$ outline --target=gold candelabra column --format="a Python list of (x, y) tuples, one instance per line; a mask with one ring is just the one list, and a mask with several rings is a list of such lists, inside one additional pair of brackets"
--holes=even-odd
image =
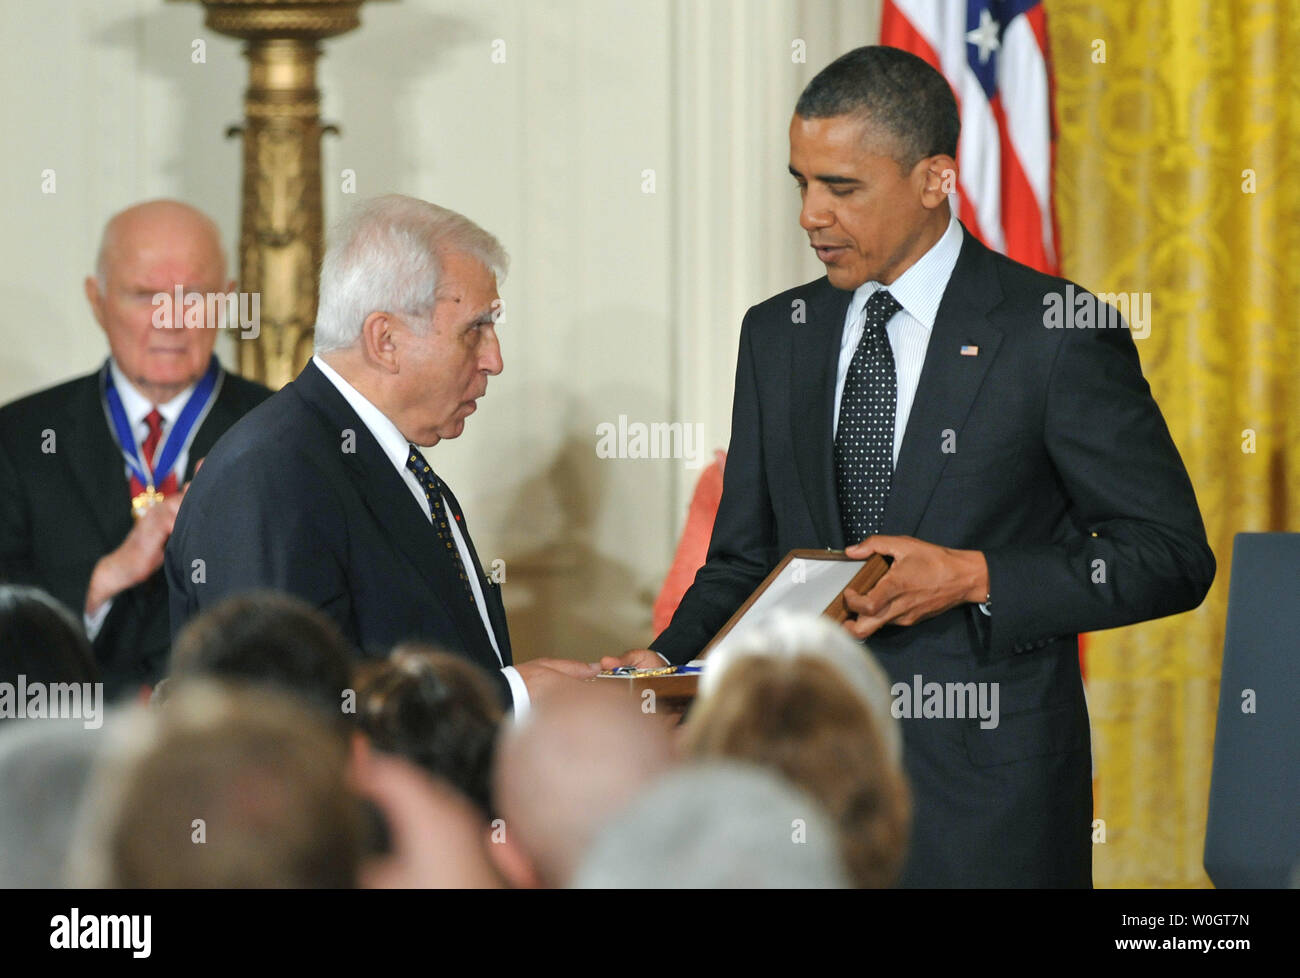
[(321, 40), (354, 30), (360, 23), (359, 10), (364, 0), (198, 0), (206, 10), (206, 27), (216, 32), (248, 41), (244, 52), (249, 62), (249, 86), (245, 94), (245, 124), (229, 128), (227, 135), (243, 136), (242, 208), (239, 247), (239, 289), (260, 295), (260, 330), (256, 339), (241, 339), (238, 344), (239, 373), (278, 389), (293, 378), (310, 357), (318, 293), (318, 273), (323, 250), (323, 217), (320, 160), (322, 134), (335, 128), (320, 123), (316, 68)]

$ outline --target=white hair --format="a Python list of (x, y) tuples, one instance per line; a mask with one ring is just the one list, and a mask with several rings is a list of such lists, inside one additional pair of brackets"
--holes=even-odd
[(108, 726), (76, 810), (68, 847), (65, 885), (79, 889), (99, 889), (113, 886), (111, 838), (119, 812), (127, 793), (129, 771), (146, 757), (161, 730), (162, 716), (159, 709), (133, 702), (118, 709), (114, 724)]
[(107, 282), (112, 233), (110, 224), (105, 227), (102, 234), (95, 264), (95, 278), (101, 292), (105, 292), (107, 288)]
[(441, 257), (452, 252), (478, 259), (502, 281), (508, 268), (508, 255), (495, 237), (464, 216), (420, 199), (399, 195), (385, 195), (361, 202), (333, 228), (331, 245), (322, 260), (314, 351), (319, 353), (351, 347), (359, 338), (365, 318), (377, 310), (424, 318), (432, 312), (441, 271)]
[[(67, 885), (68, 856), (77, 823), (77, 813), (105, 741), (104, 730), (86, 729), (83, 720), (64, 719), (12, 720), (0, 725), (0, 781), (5, 787), (0, 793), (0, 888), (60, 888)], [(113, 729), (112, 719), (106, 729)]]
[(901, 765), (902, 735), (898, 719), (893, 715), (891, 685), (887, 675), (868, 648), (850, 636), (843, 628), (824, 616), (778, 611), (767, 615), (706, 658), (698, 687), (701, 702), (714, 694), (730, 669), (747, 657), (762, 656), (789, 659), (805, 657), (821, 660), (832, 666), (858, 695), (871, 716), (888, 756), (895, 766)]
[(577, 889), (649, 888), (768, 889), (847, 888), (849, 884), (842, 860), (839, 831), (817, 801), (778, 774), (756, 766), (723, 761), (688, 764), (663, 776), (614, 818), (610, 819), (584, 856), (571, 887)]

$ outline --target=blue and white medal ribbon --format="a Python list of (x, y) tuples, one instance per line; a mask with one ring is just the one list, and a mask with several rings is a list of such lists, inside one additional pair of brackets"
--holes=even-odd
[(135, 436), (113, 379), (110, 361), (106, 361), (102, 371), (103, 400), (110, 425), (129, 471), (146, 489), (132, 500), (134, 513), (137, 517), (164, 497), (155, 487), (166, 481), (182, 451), (189, 446), (216, 398), (223, 376), (218, 359), (213, 355), (207, 370), (186, 402), (176, 421), (157, 450), (156, 461), (151, 475), (146, 461), (140, 458)]

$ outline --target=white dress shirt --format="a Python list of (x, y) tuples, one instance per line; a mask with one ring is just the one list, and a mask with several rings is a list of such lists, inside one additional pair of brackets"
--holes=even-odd
[[(833, 421), (833, 439), (837, 433), (841, 399), (849, 368), (863, 332), (864, 311), (870, 295), (885, 287), (902, 307), (885, 325), (896, 367), (897, 395), (892, 462), (896, 465), (938, 309), (959, 255), (963, 241), (962, 227), (954, 214), (941, 238), (919, 259), (887, 287), (876, 281), (868, 281), (856, 290), (846, 313), (837, 372)], [(990, 615), (988, 606), (980, 604), (980, 611)]]
[[(136, 439), (135, 449), (137, 458), (144, 462), (142, 446), (148, 434), (147, 416), (156, 407), (162, 417), (162, 436), (158, 444), (163, 445), (197, 384), (193, 384), (164, 404), (155, 405), (135, 388), (113, 359), (109, 359), (109, 367), (115, 388), (119, 396), (127, 419)], [(113, 603), (111, 597), (92, 612), (83, 614), (83, 620), (88, 638), (93, 642), (104, 622)], [(188, 460), (189, 444), (182, 446), (173, 468), (179, 484), (183, 481)], [(124, 477), (129, 480), (131, 475), (130, 468), (123, 459)]]
[(849, 368), (863, 332), (864, 309), (870, 296), (885, 287), (902, 307), (885, 325), (896, 368), (897, 382), (893, 459), (896, 465), (938, 308), (961, 249), (963, 234), (960, 224), (954, 215), (941, 238), (919, 259), (887, 287), (876, 281), (867, 281), (855, 291), (846, 314), (837, 371), (833, 420), (833, 439), (837, 434), (841, 400)]
[[(311, 360), (346, 400), (378, 443), (412, 493), (412, 497), (426, 518), (432, 523), (427, 497), (418, 480), (406, 466), (410, 444), (393, 422), (318, 355)], [(467, 575), (483, 626), (499, 661), (503, 661), (493, 627), (489, 618), (481, 582), (474, 570), (474, 563), (456, 520), (447, 520)], [(510, 686), (516, 719), (521, 719), (530, 706), (528, 691), (521, 675), (513, 666), (503, 666), (502, 671)], [(443, 506), (451, 511), (444, 495)]]

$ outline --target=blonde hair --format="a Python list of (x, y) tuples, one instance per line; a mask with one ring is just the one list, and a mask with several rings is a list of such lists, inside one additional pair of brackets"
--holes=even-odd
[[(825, 654), (826, 646), (773, 641), (774, 653), (755, 651), (763, 646), (757, 637), (730, 649), (719, 670), (711, 660), (704, 675), (710, 678), (687, 720), (682, 745), (688, 757), (744, 760), (778, 771), (821, 803), (838, 825), (844, 862), (856, 886), (867, 888), (891, 887), (901, 874), (910, 828), (911, 804), (906, 778), (885, 742), (883, 731), (897, 730), (885, 696), (885, 723), (857, 683), (849, 682), (838, 656)], [(787, 640), (799, 631), (791, 626), (783, 631)]]
[(835, 669), (844, 683), (854, 690), (868, 708), (877, 726), (877, 732), (891, 761), (896, 765), (902, 764), (902, 729), (892, 710), (891, 685), (887, 675), (867, 646), (853, 638), (841, 627), (824, 616), (781, 611), (767, 615), (709, 656), (700, 681), (700, 696), (705, 699), (721, 684), (726, 673), (741, 660), (753, 655), (787, 658), (810, 657), (823, 660)]

